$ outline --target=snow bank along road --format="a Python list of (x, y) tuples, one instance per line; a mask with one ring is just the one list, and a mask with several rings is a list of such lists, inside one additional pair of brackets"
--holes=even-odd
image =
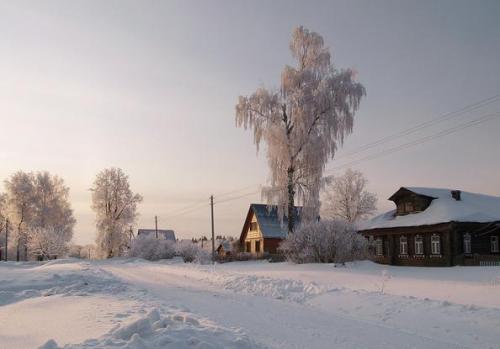
[(4, 264), (0, 266), (0, 348), (35, 348), (44, 344), (43, 349), (61, 348), (352, 348), (500, 348), (500, 267), (413, 268), (391, 267), (362, 262), (336, 268), (332, 265), (294, 265), (286, 263), (242, 262), (211, 266), (203, 266), (172, 261), (154, 263), (138, 260), (114, 260), (97, 262), (60, 261), (43, 264)]

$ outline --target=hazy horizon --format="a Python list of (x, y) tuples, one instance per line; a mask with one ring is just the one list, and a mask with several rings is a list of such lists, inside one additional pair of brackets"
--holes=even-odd
[[(261, 202), (259, 193), (231, 201), (221, 201), (257, 191), (259, 184), (265, 184), (268, 173), (265, 152), (256, 153), (252, 133), (235, 127), (234, 108), (239, 95), (248, 95), (260, 86), (277, 87), (283, 65), (293, 63), (288, 47), (293, 28), (300, 24), (322, 35), (337, 67), (355, 69), (368, 92), (355, 119), (353, 133), (328, 168), (343, 167), (335, 173), (342, 173), (349, 162), (438, 132), (500, 110), (499, 102), (352, 156), (345, 155), (363, 145), (500, 93), (500, 1), (405, 1), (307, 1), (206, 1), (0, 1), (0, 26), (3, 36), (0, 46), (0, 126), (0, 179), (4, 180), (17, 171), (48, 171), (61, 177), (70, 188), (71, 201), (77, 221), (74, 238), (77, 243), (93, 242), (95, 230), (89, 189), (97, 173), (104, 168), (120, 166), (129, 177), (132, 190), (144, 196), (137, 227), (152, 228), (157, 214), (160, 229), (175, 229), (178, 238), (209, 235), (209, 195), (215, 194), (216, 234), (239, 236), (250, 202)], [(498, 150), (500, 146), (500, 122), (498, 118), (425, 143), (351, 166), (365, 174), (369, 181), (369, 190), (378, 194), (380, 211), (392, 208), (386, 199), (401, 186), (424, 186), (454, 188), (500, 196)], [(176, 217), (181, 209), (196, 204), (201, 208)], [(229, 195), (219, 195), (244, 188)]]

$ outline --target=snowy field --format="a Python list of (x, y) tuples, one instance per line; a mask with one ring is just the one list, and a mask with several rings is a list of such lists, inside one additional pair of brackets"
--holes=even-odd
[(0, 263), (0, 348), (10, 349), (39, 348), (126, 348), (130, 349), (161, 348), (465, 348), (500, 348), (500, 267), (415, 268), (382, 266), (368, 262), (351, 263), (344, 267), (329, 265), (294, 265), (286, 263), (242, 262), (203, 266), (173, 260), (154, 263), (138, 260), (87, 261), (59, 260), (46, 263)]

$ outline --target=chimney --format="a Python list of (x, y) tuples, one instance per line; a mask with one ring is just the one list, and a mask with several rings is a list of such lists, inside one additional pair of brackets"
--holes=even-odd
[(452, 198), (456, 200), (456, 201), (460, 201), (461, 199), (461, 191), (459, 190), (452, 190), (451, 193)]

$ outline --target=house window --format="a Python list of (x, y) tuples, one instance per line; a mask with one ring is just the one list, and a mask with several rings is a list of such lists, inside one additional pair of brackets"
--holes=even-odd
[(467, 254), (471, 254), (471, 236), (469, 233), (465, 233), (463, 239), (463, 243), (464, 253)]
[(251, 243), (252, 242), (248, 241), (246, 243), (246, 252), (251, 252)]
[(415, 254), (418, 255), (423, 255), (424, 253), (423, 239), (421, 235), (416, 235), (415, 240)]
[(435, 255), (439, 255), (441, 252), (441, 245), (440, 236), (437, 234), (433, 234), (431, 237), (431, 253)]
[(251, 222), (250, 225), (250, 231), (257, 231), (257, 222)]
[(381, 237), (380, 237), (376, 239), (375, 245), (376, 253), (377, 256), (383, 256), (383, 241)]
[(492, 236), (490, 237), (491, 245), (491, 252), (495, 253), (499, 252), (499, 247), (498, 236)]
[(256, 253), (260, 253), (260, 241), (255, 241), (255, 251)]
[(410, 213), (414, 211), (414, 207), (412, 202), (410, 201), (406, 202), (405, 203), (405, 212)]
[(400, 254), (403, 255), (407, 255), (408, 253), (408, 244), (407, 237), (405, 236), (401, 236), (400, 239)]

